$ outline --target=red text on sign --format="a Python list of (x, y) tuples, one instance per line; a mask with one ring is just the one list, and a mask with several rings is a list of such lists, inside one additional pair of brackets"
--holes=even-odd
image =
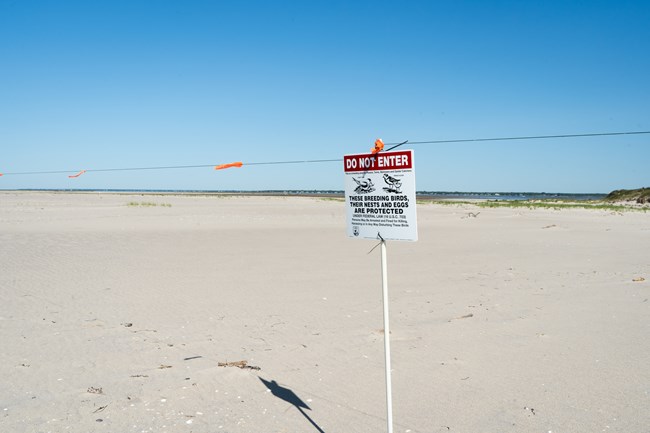
[(411, 159), (412, 151), (397, 151), (395, 152), (388, 152), (376, 154), (370, 154), (348, 155), (344, 157), (344, 172), (350, 172), (384, 170), (411, 169), (413, 165)]

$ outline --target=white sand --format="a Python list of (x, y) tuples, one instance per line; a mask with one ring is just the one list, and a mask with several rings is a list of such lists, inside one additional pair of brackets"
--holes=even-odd
[[(155, 196), (0, 192), (0, 432), (327, 432), (377, 432), (386, 431), (379, 248), (367, 255), (374, 242), (346, 238), (343, 202), (301, 198)], [(650, 213), (560, 210), (478, 209), (470, 206), (419, 205), (419, 242), (388, 244), (390, 283), (395, 432), (650, 432)], [(267, 390), (260, 378), (287, 388), (311, 408), (303, 412)], [(218, 367), (218, 363), (242, 360), (261, 370)], [(128, 207), (130, 201), (172, 204), (168, 206)]]

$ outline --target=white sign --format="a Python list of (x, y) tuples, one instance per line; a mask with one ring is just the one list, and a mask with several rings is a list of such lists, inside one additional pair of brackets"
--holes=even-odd
[(383, 152), (375, 154), (344, 155), (345, 189), (345, 198), (347, 214), (347, 231), (349, 237), (376, 240), (380, 239), (389, 240), (417, 241), (417, 225), (415, 175), (412, 149), (403, 151)]

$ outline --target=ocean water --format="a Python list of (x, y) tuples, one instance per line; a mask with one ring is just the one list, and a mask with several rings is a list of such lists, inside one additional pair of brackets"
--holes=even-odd
[[(557, 193), (535, 192), (479, 192), (417, 191), (418, 197), (442, 200), (503, 200), (507, 201), (518, 200), (559, 200), (578, 201), (601, 200), (608, 194), (600, 193)], [(325, 197), (344, 196), (344, 190), (225, 190), (162, 190), (140, 189), (67, 189), (63, 190), (57, 189), (39, 189), (38, 191), (94, 192), (170, 194), (239, 194), (264, 195), (321, 196)]]

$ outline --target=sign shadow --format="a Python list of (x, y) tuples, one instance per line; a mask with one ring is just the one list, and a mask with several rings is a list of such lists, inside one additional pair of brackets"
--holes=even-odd
[(303, 416), (316, 428), (319, 433), (325, 433), (311, 418), (303, 409), (311, 410), (311, 408), (303, 401), (290, 389), (281, 386), (274, 380), (270, 381), (270, 382), (258, 376), (261, 381), (272, 394), (276, 397), (287, 402), (296, 407)]

